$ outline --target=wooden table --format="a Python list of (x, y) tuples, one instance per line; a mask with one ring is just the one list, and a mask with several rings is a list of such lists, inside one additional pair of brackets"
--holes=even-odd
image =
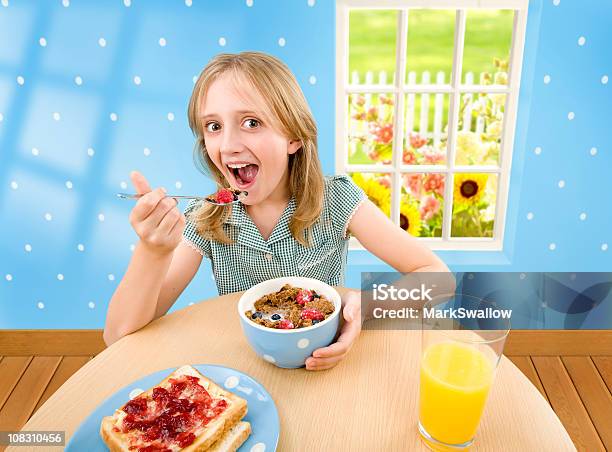
[[(343, 451), (347, 450), (388, 451), (426, 450), (420, 439), (417, 428), (420, 340), (420, 331), (364, 331), (346, 359), (333, 369), (319, 372), (280, 369), (259, 358), (250, 347), (242, 333), (236, 310), (236, 304), (240, 294), (231, 294), (190, 306), (163, 317), (137, 332), (123, 338), (91, 360), (62, 385), (24, 426), (23, 430), (65, 430), (67, 441), (90, 412), (105, 399), (130, 382), (159, 370), (185, 364), (217, 364), (235, 368), (255, 378), (269, 391), (276, 403), (281, 422), (278, 451)], [(547, 402), (533, 385), (507, 358), (503, 356), (474, 445), (473, 450), (498, 451), (536, 450), (541, 451), (575, 450), (571, 439)], [(28, 449), (15, 447), (6, 449), (21, 452)]]

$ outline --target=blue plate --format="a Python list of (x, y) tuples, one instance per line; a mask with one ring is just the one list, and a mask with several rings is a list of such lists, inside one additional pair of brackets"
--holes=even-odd
[[(280, 428), (278, 412), (273, 400), (265, 388), (252, 378), (237, 370), (217, 365), (192, 365), (199, 371), (220, 386), (240, 396), (248, 402), (248, 412), (244, 419), (251, 423), (252, 433), (238, 451), (245, 452), (253, 450), (260, 452), (276, 450)], [(177, 368), (169, 368), (144, 377), (132, 383), (118, 391), (102, 403), (83, 421), (66, 446), (66, 451), (108, 452), (108, 448), (102, 440), (99, 434), (100, 427), (103, 417), (112, 415), (115, 411), (130, 399), (130, 393), (136, 389), (146, 390), (156, 385)]]

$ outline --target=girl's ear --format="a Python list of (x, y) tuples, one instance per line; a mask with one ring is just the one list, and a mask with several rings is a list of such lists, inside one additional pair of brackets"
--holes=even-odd
[(299, 140), (290, 140), (288, 146), (288, 154), (295, 154), (302, 146), (302, 142)]

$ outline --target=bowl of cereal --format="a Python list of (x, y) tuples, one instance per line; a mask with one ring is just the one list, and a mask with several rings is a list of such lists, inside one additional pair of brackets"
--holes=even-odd
[(281, 368), (296, 368), (303, 367), (307, 358), (311, 356), (314, 350), (327, 346), (333, 342), (339, 327), (339, 314), (341, 310), (341, 297), (334, 288), (318, 280), (301, 277), (283, 277), (262, 282), (247, 290), (241, 297), (238, 303), (238, 311), (242, 328), (249, 343), (261, 358)]

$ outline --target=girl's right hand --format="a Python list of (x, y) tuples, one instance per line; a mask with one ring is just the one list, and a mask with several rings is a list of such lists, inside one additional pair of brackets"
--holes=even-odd
[(130, 223), (140, 239), (142, 244), (157, 254), (169, 254), (178, 246), (181, 241), (186, 220), (184, 215), (179, 211), (175, 198), (165, 198), (166, 191), (162, 188), (152, 189), (144, 176), (136, 171), (134, 171), (129, 175), (138, 194), (144, 194), (138, 200), (129, 217)]

